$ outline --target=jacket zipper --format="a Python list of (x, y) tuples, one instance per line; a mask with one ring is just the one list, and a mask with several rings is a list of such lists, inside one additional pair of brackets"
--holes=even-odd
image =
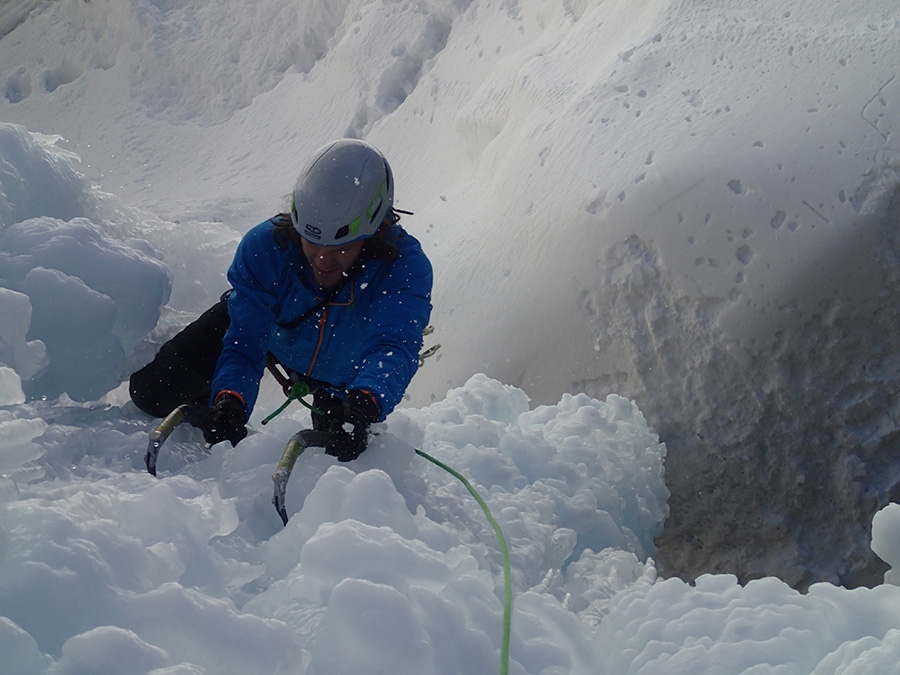
[(322, 346), (327, 318), (327, 306), (322, 308), (322, 313), (319, 322), (319, 333), (317, 345), (314, 351), (306, 376), (311, 378), (313, 369)]

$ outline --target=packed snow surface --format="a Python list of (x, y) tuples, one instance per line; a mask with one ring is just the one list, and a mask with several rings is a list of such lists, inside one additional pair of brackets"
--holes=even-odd
[[(0, 655), (9, 673), (486, 673), (499, 671), (503, 607), (502, 559), (496, 536), (463, 484), (413, 452), (417, 447), (465, 474), (483, 496), (509, 541), (514, 595), (510, 673), (897, 673), (900, 652), (900, 471), (897, 455), (900, 361), (894, 339), (900, 305), (900, 8), (894, 0), (722, 0), (365, 1), (12, 0), (0, 7)], [(220, 296), (233, 250), (245, 230), (282, 209), (300, 166), (317, 146), (341, 136), (363, 137), (383, 150), (393, 166), (405, 226), (421, 240), (436, 269), (432, 342), (441, 344), (362, 458), (344, 466), (312, 448), (302, 455), (289, 484), (286, 528), (271, 505), (272, 472), (290, 435), (310, 422), (299, 405), (263, 428), (259, 421), (282, 402), (277, 386), (267, 383), (245, 442), (204, 450), (197, 430), (179, 427), (162, 449), (157, 479), (142, 468), (152, 421), (129, 404), (123, 382), (169, 337)]]

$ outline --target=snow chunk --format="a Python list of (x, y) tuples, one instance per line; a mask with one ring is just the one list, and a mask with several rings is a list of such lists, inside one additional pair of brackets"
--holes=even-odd
[(21, 380), (16, 372), (10, 368), (4, 366), (0, 366), (0, 406), (4, 406), (20, 404), (25, 402), (25, 396), (21, 387)]
[(28, 295), (0, 287), (0, 364), (4, 364), (15, 370), (19, 378), (28, 380), (43, 366), (46, 365), (46, 347), (40, 340), (27, 340), (26, 336), (31, 324), (32, 308)]
[[(0, 474), (15, 474), (17, 469), (41, 456), (43, 452), (39, 445), (33, 442), (34, 438), (43, 434), (47, 427), (46, 423), (39, 419), (15, 419), (8, 413), (0, 411), (0, 458)], [(0, 392), (2, 392), (2, 371), (7, 369), (0, 368)]]
[(6, 672), (22, 675), (45, 675), (49, 660), (41, 653), (35, 640), (17, 624), (6, 617), (0, 616), (0, 651), (3, 655), (3, 666)]
[(55, 667), (61, 675), (77, 675), (81, 673), (107, 673), (111, 675), (136, 675), (172, 665), (172, 658), (163, 650), (147, 643), (131, 631), (111, 626), (102, 626), (75, 636), (66, 641), (62, 648), (62, 657)]
[[(22, 366), (21, 378), (28, 381), (23, 387), (31, 397), (54, 397), (66, 392), (75, 400), (94, 400), (117, 386), (128, 373), (127, 354), (157, 323), (160, 308), (168, 298), (171, 285), (163, 264), (107, 236), (100, 227), (83, 218), (65, 222), (46, 217), (22, 222), (10, 227), (0, 238), (0, 278), (19, 291), (18, 295), (7, 292), (0, 298), (0, 306), (25, 306), (20, 294), (25, 294), (31, 306), (30, 330), (27, 323), (28, 312), (3, 331), (10, 333), (15, 364)], [(34, 375), (40, 355), (40, 343), (45, 345), (49, 364), (46, 369)], [(23, 329), (41, 341), (24, 342)]]
[(891, 503), (875, 514), (872, 521), (872, 537), (871, 548), (880, 558), (892, 566), (892, 569), (885, 573), (885, 583), (896, 585), (900, 586), (900, 504)]

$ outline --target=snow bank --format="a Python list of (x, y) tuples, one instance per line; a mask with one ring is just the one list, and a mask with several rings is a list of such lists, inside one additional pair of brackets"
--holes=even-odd
[[(159, 343), (189, 321), (194, 313), (211, 303), (227, 286), (224, 275), (238, 237), (234, 231), (207, 223), (167, 224), (122, 205), (113, 196), (97, 191), (76, 168), (77, 157), (56, 147), (59, 139), (40, 137), (20, 126), (0, 123), (0, 188), (4, 197), (0, 202), (0, 320), (0, 398), (8, 404), (22, 402), (23, 395), (32, 398), (66, 396), (82, 401), (96, 400), (114, 388), (151, 357)], [(188, 251), (200, 251), (200, 259), (193, 260)], [(172, 294), (173, 279), (178, 291)]]
[(597, 636), (597, 642), (617, 649), (605, 659), (609, 673), (630, 672), (655, 673), (724, 672), (846, 673), (895, 672), (900, 646), (900, 632), (897, 628), (900, 595), (894, 586), (849, 591), (826, 584), (813, 585), (807, 594), (801, 594), (775, 578), (755, 580), (742, 587), (731, 575), (703, 575), (692, 585), (672, 579), (626, 591), (617, 596)]
[[(502, 613), (502, 567), (497, 539), (471, 495), (454, 477), (416, 455), (412, 443), (463, 471), (482, 494), (507, 536), (517, 594), (534, 587), (537, 597), (523, 602), (512, 655), (529, 672), (569, 665), (572, 652), (587, 666), (592, 651), (573, 610), (600, 616), (614, 593), (641, 578), (653, 580), (653, 535), (659, 532), (666, 513), (662, 462), (665, 450), (632, 403), (613, 396), (605, 402), (569, 395), (557, 405), (529, 410), (524, 393), (480, 375), (429, 409), (394, 412), (362, 458), (346, 466), (312, 448), (302, 455), (288, 489), (289, 524), (284, 529), (271, 503), (271, 474), (292, 428), (309, 422), (305, 411), (278, 418), (262, 433), (253, 433), (236, 448), (216, 446), (208, 457), (183, 453), (199, 439), (194, 429), (179, 429), (162, 449), (159, 480), (141, 470), (147, 439), (144, 415), (113, 408), (72, 407), (49, 423), (35, 417), (7, 421), (8, 436), (41, 449), (36, 455), (18, 457), (18, 464), (38, 467), (58, 479), (19, 481), (15, 492), (3, 493), (0, 559), (0, 613), (13, 622), (1, 633), (23, 663), (53, 657), (60, 672), (116, 671), (122, 658), (162, 668), (188, 664), (221, 673), (294, 672), (325, 673), (369, 669), (397, 672), (491, 672), (497, 665)], [(52, 413), (52, 409), (18, 406), (19, 415)], [(548, 649), (557, 632), (570, 633), (563, 645)]]
[[(428, 408), (394, 411), (360, 459), (345, 465), (313, 448), (301, 455), (288, 487), (289, 522), (284, 528), (271, 503), (271, 474), (291, 432), (309, 423), (306, 410), (286, 412), (233, 448), (224, 443), (203, 454), (197, 430), (179, 427), (162, 448), (159, 479), (148, 475), (142, 465), (147, 443), (147, 419), (129, 407), (16, 405), (2, 421), (6, 440), (35, 446), (37, 453), (18, 456), (20, 476), (0, 491), (0, 646), (15, 674), (102, 672), (330, 673), (339, 672), (495, 672), (498, 668), (503, 607), (502, 568), (498, 542), (476, 502), (455, 478), (414, 453), (416, 447), (463, 471), (483, 496), (503, 529), (510, 549), (514, 595), (510, 673), (741, 672), (763, 669), (798, 673), (891, 672), (900, 648), (900, 587), (850, 590), (819, 583), (803, 594), (773, 577), (740, 585), (733, 575), (702, 576), (692, 585), (677, 579), (657, 580), (652, 543), (665, 518), (664, 449), (633, 403), (612, 395), (604, 403), (581, 394), (530, 410), (524, 392), (480, 375)], [(893, 560), (900, 521), (892, 505), (876, 517), (872, 547)]]

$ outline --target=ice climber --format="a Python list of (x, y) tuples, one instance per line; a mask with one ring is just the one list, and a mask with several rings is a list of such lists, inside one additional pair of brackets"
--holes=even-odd
[(393, 205), (394, 184), (391, 168), (381, 152), (363, 141), (346, 139), (335, 141), (318, 150), (300, 174), (293, 193), (290, 213), (281, 213), (251, 229), (240, 242), (227, 275), (231, 287), (218, 302), (161, 347), (153, 361), (130, 376), (130, 395), (137, 407), (161, 418), (183, 403), (201, 408), (193, 421), (210, 445), (226, 440), (235, 445), (247, 435), (246, 423), (258, 396), (260, 381), (267, 366), (282, 377), (284, 388), (302, 382), (313, 395), (313, 428), (331, 433), (326, 452), (345, 462), (356, 458), (366, 447), (370, 424), (380, 421), (398, 404), (417, 369), (422, 336), (431, 312), (432, 268), (418, 241), (403, 229)]

